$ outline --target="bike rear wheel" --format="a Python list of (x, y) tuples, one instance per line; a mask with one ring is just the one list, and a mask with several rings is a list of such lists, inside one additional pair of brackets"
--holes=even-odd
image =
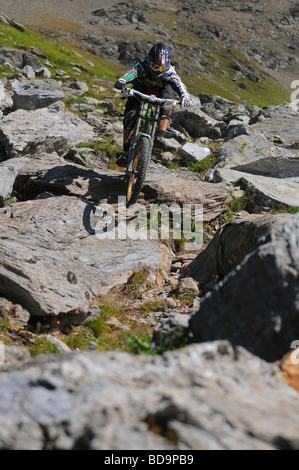
[(127, 183), (127, 191), (126, 195), (127, 199), (127, 205), (130, 205), (136, 203), (144, 182), (146, 174), (148, 163), (150, 151), (150, 143), (149, 139), (145, 137), (141, 137), (136, 146), (132, 166), (132, 171), (129, 175)]

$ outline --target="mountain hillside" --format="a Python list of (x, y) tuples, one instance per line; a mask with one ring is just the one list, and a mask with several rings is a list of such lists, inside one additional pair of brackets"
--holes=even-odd
[(236, 101), (244, 101), (256, 104), (278, 104), (289, 100), (291, 83), (297, 76), (299, 55), (298, 32), (299, 4), (297, 0), (285, 0), (278, 3), (274, 0), (264, 1), (249, 0), (245, 2), (239, 1), (200, 0), (168, 1), (163, 2), (131, 0), (123, 2), (100, 0), (87, 0), (83, 3), (78, 0), (53, 0), (52, 2), (29, 0), (25, 3), (21, 0), (0, 1), (0, 10), (34, 29), (66, 42), (71, 42), (107, 60), (124, 68), (131, 66), (139, 58), (145, 55), (150, 45), (161, 40), (169, 44), (173, 52), (173, 59), (180, 73), (193, 94), (200, 92), (214, 93)]
[[(201, 455), (195, 450), (299, 450), (299, 370), (298, 365), (299, 307), (299, 109), (282, 77), (290, 79), (297, 60), (295, 46), (285, 48), (287, 38), (295, 40), (296, 11), (294, 2), (281, 3), (265, 35), (277, 30), (272, 46), (276, 51), (267, 56), (265, 41), (256, 51), (250, 50), (250, 39), (262, 34), (262, 24), (248, 21), (256, 15), (263, 21), (271, 3), (207, 2), (121, 3), (73, 0), (56, 2), (7, 0), (0, 11), (0, 450), (105, 450), (108, 459), (118, 456), (117, 451), (139, 449), (170, 456), (169, 451), (196, 464)], [(194, 94), (192, 106), (175, 108), (162, 144), (155, 145), (137, 203), (126, 207), (126, 176), (116, 162), (122, 148), (124, 95), (113, 87), (119, 74), (161, 36), (170, 43), (177, 66)]]

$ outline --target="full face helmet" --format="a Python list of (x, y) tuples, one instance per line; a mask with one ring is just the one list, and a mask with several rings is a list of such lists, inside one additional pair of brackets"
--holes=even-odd
[(170, 66), (170, 56), (171, 54), (169, 49), (166, 45), (162, 43), (158, 43), (151, 48), (148, 53), (147, 57), (150, 68), (154, 75), (161, 76), (164, 72), (168, 70)]

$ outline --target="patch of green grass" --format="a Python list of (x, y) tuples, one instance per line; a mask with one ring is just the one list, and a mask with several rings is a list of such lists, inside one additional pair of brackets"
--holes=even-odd
[(35, 357), (41, 354), (55, 354), (59, 353), (59, 349), (48, 339), (44, 337), (37, 337), (35, 340), (34, 344), (29, 347), (29, 352), (30, 350), (31, 357)]
[(88, 350), (92, 341), (92, 336), (87, 333), (85, 332), (87, 331), (81, 331), (74, 334), (71, 334), (66, 337), (65, 342), (67, 345), (71, 350)]
[(125, 336), (125, 342), (128, 349), (131, 354), (138, 355), (156, 355), (157, 351), (153, 342), (150, 336), (145, 332), (143, 334), (136, 336), (138, 335), (134, 335), (127, 333)]
[[(55, 67), (50, 70), (55, 74), (55, 69), (63, 69), (70, 77), (78, 78), (73, 69), (73, 64), (76, 63), (82, 66), (82, 72), (80, 75), (80, 79), (90, 85), (93, 84), (95, 78), (114, 82), (122, 71), (122, 68), (114, 66), (108, 62), (83, 50), (80, 49), (80, 56), (76, 55), (75, 47), (71, 44), (58, 43), (28, 29), (24, 32), (19, 31), (13, 27), (0, 23), (0, 32), (4, 33), (0, 37), (0, 45), (29, 51), (30, 47), (34, 46), (44, 53), (49, 61)], [(1, 77), (5, 73), (12, 73), (11, 69), (7, 67), (1, 67)], [(90, 65), (88, 62), (92, 62), (94, 66)], [(40, 59), (42, 63), (44, 59)]]
[(86, 101), (83, 96), (78, 97), (74, 95), (72, 95), (64, 100), (66, 107), (69, 107), (74, 104), (86, 104)]
[(218, 155), (217, 151), (214, 151), (209, 155), (203, 159), (195, 163), (191, 162), (188, 165), (188, 170), (198, 173), (202, 179), (203, 177), (210, 168), (217, 162), (219, 158), (219, 153)]
[(185, 292), (181, 293), (180, 293), (175, 290), (174, 290), (172, 294), (172, 295), (175, 299), (180, 301), (182, 307), (192, 307), (196, 294), (191, 290), (186, 290)]
[(10, 198), (5, 201), (5, 206), (7, 206), (16, 202), (17, 202), (17, 199), (14, 197)]
[(149, 337), (152, 333), (151, 329), (142, 323), (139, 323), (128, 318), (127, 310), (124, 305), (116, 303), (106, 298), (104, 299), (99, 299), (97, 303), (101, 310), (100, 315), (95, 319), (91, 320), (84, 326), (77, 327), (74, 331), (67, 335), (64, 341), (72, 350), (75, 349), (85, 350), (90, 349), (97, 351), (115, 350), (131, 352), (131, 349), (126, 340), (129, 331), (130, 335), (136, 336), (136, 338), (143, 337), (146, 333)]
[(77, 148), (81, 148), (88, 147), (94, 150), (102, 151), (106, 153), (109, 158), (114, 159), (116, 160), (120, 154), (122, 150), (118, 143), (116, 142), (115, 141), (113, 136), (102, 136), (102, 140), (93, 142), (81, 143), (80, 143), (74, 146)]
[(287, 213), (294, 214), (299, 212), (299, 207), (288, 206), (284, 204), (280, 204), (273, 208), (272, 208), (271, 212), (272, 214), (283, 213)]
[(5, 332), (7, 332), (9, 328), (10, 325), (8, 320), (6, 319), (5, 319), (1, 321), (0, 326), (0, 331)]
[(156, 333), (154, 337), (150, 336), (146, 333), (138, 336), (130, 334), (127, 334), (125, 339), (128, 350), (131, 354), (138, 355), (148, 355), (152, 356), (156, 355), (160, 355), (168, 351), (174, 350), (185, 346), (190, 343), (190, 339), (188, 335), (183, 326), (178, 326), (174, 332), (165, 334), (161, 332)]
[(134, 272), (129, 279), (126, 286), (126, 292), (135, 294), (137, 296), (153, 287), (152, 282), (148, 280), (148, 272), (146, 269), (142, 269)]
[(101, 304), (101, 312), (99, 316), (95, 319), (88, 322), (88, 325), (91, 329), (96, 338), (99, 338), (103, 333), (105, 329), (105, 323), (109, 317), (114, 317), (118, 319), (123, 319), (125, 313), (125, 309), (121, 306), (116, 305), (108, 302), (104, 302), (106, 303)]
[(158, 300), (151, 301), (147, 301), (143, 303), (141, 307), (141, 311), (146, 314), (147, 313), (158, 311), (165, 308), (167, 305), (167, 303), (165, 299), (156, 299)]
[(252, 191), (250, 187), (247, 187), (245, 190), (244, 195), (238, 198), (237, 199), (231, 191), (231, 194), (232, 198), (229, 204), (231, 212), (238, 212), (244, 210), (248, 210), (249, 206), (252, 202)]

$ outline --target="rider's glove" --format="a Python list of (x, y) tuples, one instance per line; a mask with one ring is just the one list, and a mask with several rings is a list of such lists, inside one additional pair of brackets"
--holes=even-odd
[(115, 82), (114, 87), (115, 88), (119, 90), (123, 90), (124, 87), (125, 89), (126, 81), (126, 80), (122, 78), (120, 78)]
[(190, 96), (187, 94), (186, 94), (182, 96), (181, 101), (181, 108), (192, 106), (190, 105), (192, 104)]

